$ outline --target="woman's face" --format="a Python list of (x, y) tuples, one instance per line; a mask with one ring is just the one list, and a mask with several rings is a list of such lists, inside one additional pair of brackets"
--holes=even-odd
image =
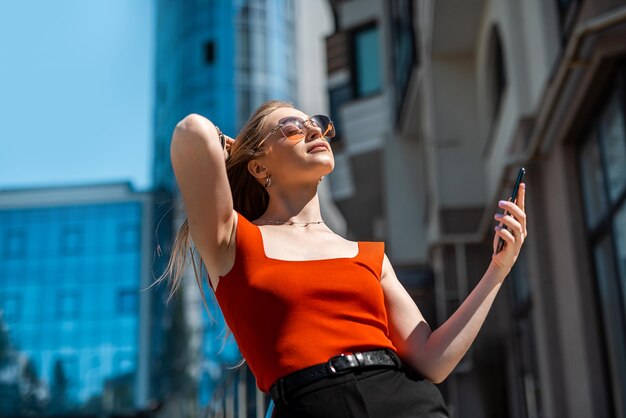
[[(321, 129), (311, 122), (308, 115), (296, 109), (287, 107), (274, 110), (268, 117), (266, 135), (286, 118), (291, 117), (296, 117), (304, 121), (304, 138), (288, 139), (279, 128), (269, 135), (262, 146), (265, 150), (265, 154), (257, 159), (258, 163), (266, 168), (267, 172), (272, 178), (272, 184), (279, 184), (284, 185), (311, 182), (318, 182), (321, 177), (331, 172), (334, 167), (334, 158), (329, 142), (323, 137)], [(289, 133), (288, 126), (284, 132)]]

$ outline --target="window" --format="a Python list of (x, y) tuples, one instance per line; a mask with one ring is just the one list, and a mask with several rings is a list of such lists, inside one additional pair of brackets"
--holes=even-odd
[(79, 299), (77, 291), (60, 291), (57, 296), (57, 302), (56, 311), (58, 319), (74, 319), (78, 315), (79, 307)]
[(413, 70), (417, 64), (417, 58), (415, 38), (416, 34), (413, 23), (414, 15), (414, 2), (411, 0), (392, 0), (388, 2), (390, 11), (391, 21), (390, 31), (392, 48), (391, 48), (393, 68), (395, 99), (396, 112), (398, 112), (404, 100)]
[(489, 91), (492, 121), (495, 121), (498, 117), (504, 93), (507, 86), (507, 76), (505, 60), (503, 48), (499, 29), (497, 25), (493, 25), (490, 35), (488, 65)]
[(137, 303), (138, 297), (137, 290), (131, 289), (123, 289), (117, 291), (117, 313), (121, 315), (133, 314), (137, 314)]
[(118, 225), (117, 236), (117, 246), (120, 251), (129, 251), (138, 250), (140, 245), (140, 226), (136, 224), (127, 223), (123, 223)]
[(353, 62), (354, 68), (354, 81), (355, 97), (361, 97), (377, 94), (381, 89), (380, 57), (379, 44), (379, 31), (377, 26), (369, 25), (366, 27), (353, 32), (353, 42), (354, 58)]
[(84, 236), (82, 228), (75, 226), (65, 226), (61, 233), (61, 253), (66, 256), (78, 255), (83, 252), (84, 240)]
[[(62, 357), (58, 357), (53, 363), (52, 376), (52, 380), (51, 384), (53, 389), (53, 393), (58, 396), (63, 395), (68, 396), (73, 389), (77, 389), (79, 385), (79, 380), (80, 374), (78, 358), (73, 355), (67, 355)], [(70, 393), (65, 392), (70, 390)]]
[(2, 312), (2, 318), (8, 322), (17, 322), (21, 319), (21, 314), (22, 300), (21, 295), (15, 294), (7, 294), (5, 295), (0, 295), (0, 309)]
[(606, 105), (602, 107), (598, 116), (593, 122), (587, 137), (578, 150), (578, 164), (585, 217), (595, 269), (597, 296), (604, 329), (606, 352), (609, 365), (609, 374), (614, 392), (613, 396), (614, 402), (622, 402), (626, 397), (626, 132), (624, 98), (625, 100), (625, 77), (621, 77), (616, 83)]
[(133, 372), (135, 368), (136, 357), (136, 353), (133, 351), (125, 350), (117, 350), (113, 356), (113, 364), (114, 370), (112, 374), (117, 375)]
[(567, 38), (571, 32), (573, 28), (575, 21), (575, 17), (579, 8), (580, 0), (556, 0), (556, 4), (558, 12), (559, 17), (559, 21), (563, 38), (563, 42), (566, 42)]
[(4, 235), (5, 235), (4, 243), (5, 247), (3, 252), (6, 258), (23, 258), (26, 254), (26, 233), (24, 229), (11, 228), (6, 231)]
[(529, 283), (530, 275), (526, 253), (522, 251), (509, 276), (509, 295), (512, 330), (509, 345), (512, 349), (513, 356), (510, 360), (517, 371), (515, 374), (516, 386), (523, 400), (520, 405), (523, 410), (521, 416), (528, 417), (536, 417), (543, 416), (541, 402), (541, 391), (536, 350), (535, 331), (531, 288)]
[(329, 90), (330, 113), (330, 117), (333, 122), (335, 127), (336, 135), (332, 142), (335, 142), (341, 140), (342, 128), (340, 114), (340, 110), (342, 105), (353, 98), (353, 92), (351, 86), (348, 84), (344, 84)]
[(204, 60), (205, 64), (209, 64), (210, 65), (214, 63), (215, 59), (215, 43), (212, 41), (207, 41), (204, 45)]

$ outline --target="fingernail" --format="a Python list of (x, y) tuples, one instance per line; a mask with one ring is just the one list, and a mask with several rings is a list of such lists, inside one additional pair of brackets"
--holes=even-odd
[(503, 217), (503, 215), (501, 214), (496, 214), (495, 217), (497, 219), (499, 219)]
[(499, 206), (505, 206), (507, 202), (507, 201), (500, 200), (499, 202)]

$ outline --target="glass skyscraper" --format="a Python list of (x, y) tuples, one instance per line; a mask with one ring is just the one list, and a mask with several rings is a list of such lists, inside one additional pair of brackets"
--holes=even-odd
[(151, 282), (150, 266), (152, 241), (151, 222), (151, 194), (133, 192), (127, 184), (97, 186), (0, 191), (0, 416), (73, 415), (142, 407), (148, 396), (149, 323), (150, 293), (141, 291)]
[[(153, 177), (155, 187), (173, 195), (175, 199), (179, 199), (169, 157), (170, 139), (176, 123), (190, 113), (198, 113), (212, 120), (225, 134), (234, 137), (255, 108), (267, 99), (278, 99), (296, 102), (296, 2), (292, 0), (201, 0), (181, 2), (157, 0), (157, 15), (155, 122), (155, 145)], [(248, 388), (254, 388), (254, 379), (251, 373), (244, 374), (241, 368), (235, 371), (228, 368), (239, 363), (240, 355), (232, 339), (224, 343), (221, 336), (225, 330), (225, 325), (209, 288), (205, 289), (213, 321), (205, 311), (193, 278), (187, 277), (188, 291), (184, 291), (184, 319), (190, 331), (189, 342), (191, 351), (199, 354), (197, 364), (189, 367), (198, 385), (197, 402), (203, 408), (213, 402), (239, 396), (229, 394), (234, 384), (243, 376), (249, 383)], [(185, 215), (179, 200), (173, 221), (175, 232)], [(261, 404), (251, 392), (252, 404), (246, 407), (250, 413)]]
[(211, 119), (228, 135), (234, 137), (252, 111), (265, 100), (274, 98), (293, 101), (297, 99), (296, 78), (295, 0), (200, 0), (185, 2), (158, 0), (157, 15), (155, 125), (154, 181), (156, 186), (174, 190), (174, 181), (169, 159), (169, 144), (175, 124), (189, 113), (198, 113)]

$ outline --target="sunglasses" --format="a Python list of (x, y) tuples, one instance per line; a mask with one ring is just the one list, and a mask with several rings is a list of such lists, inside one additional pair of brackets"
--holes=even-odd
[(335, 136), (335, 130), (334, 125), (328, 116), (322, 115), (315, 115), (305, 120), (299, 117), (292, 116), (281, 119), (277, 125), (271, 129), (267, 135), (260, 142), (256, 148), (258, 149), (265, 141), (270, 136), (279, 130), (286, 139), (293, 141), (299, 141), (305, 138), (307, 128), (306, 127), (308, 122), (312, 127), (320, 129), (324, 138), (328, 141)]

